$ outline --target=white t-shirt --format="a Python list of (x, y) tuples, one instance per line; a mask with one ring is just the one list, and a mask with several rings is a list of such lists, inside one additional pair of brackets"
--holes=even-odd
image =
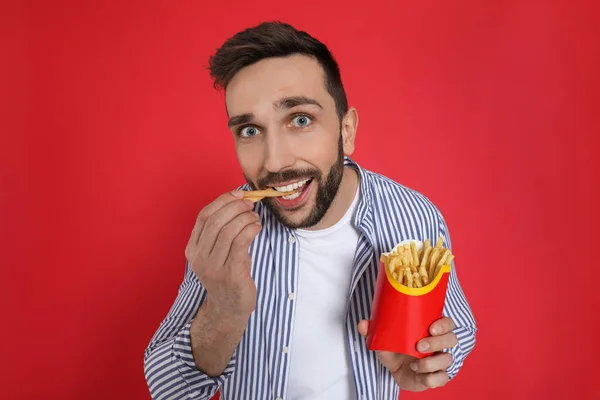
[(360, 192), (358, 189), (352, 204), (342, 219), (332, 227), (318, 231), (296, 230), (300, 250), (299, 257), (300, 263), (296, 296), (295, 318), (290, 353), (291, 361), (288, 392), (288, 400), (299, 400), (336, 399), (343, 400), (357, 398), (348, 346), (345, 321), (354, 259), (359, 233), (352, 223), (359, 202)]

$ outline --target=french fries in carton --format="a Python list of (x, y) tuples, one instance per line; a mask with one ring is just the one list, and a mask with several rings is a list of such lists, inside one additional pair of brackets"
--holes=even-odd
[(432, 323), (442, 317), (451, 265), (454, 257), (447, 248), (443, 248), (443, 239), (440, 237), (432, 248), (429, 238), (424, 242), (413, 240), (401, 242), (389, 253), (383, 253), (380, 258), (379, 270), (372, 307), (372, 313), (367, 336), (367, 345), (370, 350), (388, 351), (410, 355), (420, 359), (432, 353), (420, 353), (416, 348), (417, 341), (429, 336), (429, 328)]

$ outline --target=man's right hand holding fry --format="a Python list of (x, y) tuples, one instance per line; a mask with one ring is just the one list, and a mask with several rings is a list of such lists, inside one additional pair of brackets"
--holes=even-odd
[(254, 310), (256, 303), (256, 287), (250, 275), (251, 260), (248, 253), (250, 244), (259, 232), (261, 227), (257, 213), (253, 212), (253, 202), (243, 199), (243, 191), (234, 191), (222, 195), (208, 205), (200, 212), (185, 251), (186, 257), (190, 264), (191, 268), (207, 291), (207, 299), (201, 306), (191, 325), (190, 336), (195, 363), (199, 369), (211, 376), (218, 376), (223, 372), (232, 356), (236, 347), (241, 339), (250, 315)]

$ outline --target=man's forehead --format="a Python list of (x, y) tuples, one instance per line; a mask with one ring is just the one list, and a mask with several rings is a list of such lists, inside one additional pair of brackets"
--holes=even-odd
[(321, 103), (326, 103), (328, 94), (325, 87), (325, 78), (324, 73), (317, 61), (309, 57), (297, 55), (283, 58), (269, 58), (244, 68), (238, 72), (230, 82), (225, 90), (226, 106), (229, 114), (251, 112), (252, 108), (259, 107), (263, 108), (269, 106), (275, 108), (280, 104), (281, 99), (302, 96), (315, 99)]

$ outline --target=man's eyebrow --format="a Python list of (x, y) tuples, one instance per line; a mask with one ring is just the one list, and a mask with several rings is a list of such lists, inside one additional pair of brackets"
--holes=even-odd
[(322, 105), (316, 100), (305, 96), (293, 96), (291, 97), (286, 97), (274, 102), (274, 106), (278, 108), (289, 109), (301, 105), (315, 105), (322, 109), (323, 109)]
[[(274, 102), (273, 104), (276, 108), (289, 109), (297, 106), (304, 105), (315, 105), (322, 109), (323, 109), (322, 105), (316, 100), (305, 96), (293, 96), (289, 97), (285, 97)], [(238, 115), (229, 118), (228, 125), (229, 128), (235, 126), (249, 123), (254, 120), (255, 116), (251, 113), (244, 114)]]
[(237, 115), (237, 116), (230, 117), (228, 123), (228, 127), (230, 128), (237, 125), (246, 124), (250, 122), (254, 119), (254, 115), (250, 113), (246, 113), (246, 114)]

